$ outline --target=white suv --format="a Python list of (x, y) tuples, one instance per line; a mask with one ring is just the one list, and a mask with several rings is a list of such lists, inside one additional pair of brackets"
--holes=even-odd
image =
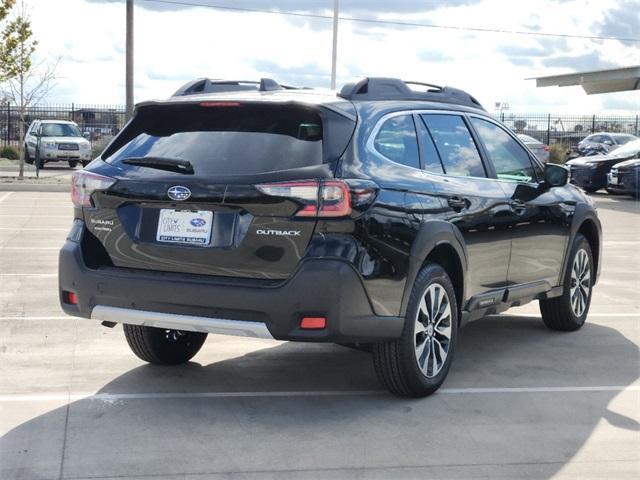
[(32, 164), (36, 157), (36, 148), (40, 139), (40, 163), (39, 168), (43, 168), (46, 162), (55, 161), (68, 161), (70, 167), (75, 168), (80, 161), (84, 167), (90, 162), (92, 151), (90, 142), (83, 137), (76, 123), (62, 120), (34, 120), (25, 134), (25, 161)]

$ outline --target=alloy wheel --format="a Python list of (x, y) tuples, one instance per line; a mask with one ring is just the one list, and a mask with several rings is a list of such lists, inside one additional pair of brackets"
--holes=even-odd
[(451, 305), (445, 288), (437, 283), (431, 283), (423, 293), (415, 320), (414, 329), (414, 342), (416, 359), (421, 372), (428, 378), (433, 378), (440, 372), (445, 364), (449, 352), (452, 330)]
[(583, 249), (579, 249), (575, 256), (572, 267), (570, 286), (570, 298), (572, 311), (576, 317), (581, 317), (586, 309), (591, 287), (591, 279), (588, 253)]

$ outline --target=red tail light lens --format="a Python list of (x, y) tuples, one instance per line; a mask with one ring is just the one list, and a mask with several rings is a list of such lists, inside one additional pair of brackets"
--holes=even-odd
[(105, 190), (115, 183), (117, 179), (81, 170), (75, 172), (72, 177), (71, 186), (71, 195), (73, 204), (78, 207), (91, 207), (91, 194), (99, 190)]
[(550, 149), (550, 147), (546, 145), (543, 146), (544, 151), (549, 151)]
[(337, 217), (348, 216), (352, 212), (349, 186), (344, 181), (323, 181), (313, 180), (311, 181), (299, 181), (257, 185), (256, 188), (261, 192), (267, 195), (294, 199), (302, 205), (295, 215), (301, 217)]

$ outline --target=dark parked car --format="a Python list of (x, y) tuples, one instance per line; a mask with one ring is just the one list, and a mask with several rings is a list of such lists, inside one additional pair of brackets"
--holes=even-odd
[(631, 141), (638, 140), (638, 137), (630, 134), (618, 133), (603, 133), (595, 133), (588, 136), (577, 144), (576, 151), (579, 156), (584, 156), (601, 154), (605, 154), (611, 152), (617, 148)]
[(549, 146), (538, 140), (530, 136), (522, 134), (517, 134), (518, 138), (532, 151), (541, 162), (546, 163), (549, 161)]
[(608, 180), (607, 189), (610, 193), (617, 194), (623, 194), (630, 195), (636, 198), (640, 198), (640, 152), (634, 159), (628, 160), (615, 164), (608, 175)]
[(607, 175), (613, 166), (625, 160), (636, 158), (640, 152), (640, 138), (624, 145), (607, 154), (578, 158), (568, 161), (567, 164), (570, 168), (571, 172), (571, 183), (581, 187), (588, 192), (593, 192), (606, 187), (608, 182)]
[(410, 84), (397, 79), (369, 78), (345, 86), (339, 94), (281, 88), (275, 81), (264, 79), (250, 90), (215, 93), (221, 83), (227, 90), (233, 82), (194, 81), (167, 101), (138, 104), (134, 118), (94, 162), (74, 176), (72, 186), (75, 220), (59, 258), (60, 303), (67, 314), (99, 320), (108, 327), (120, 322), (133, 353), (149, 363), (166, 364), (185, 363), (197, 353), (209, 332), (308, 342), (333, 342), (370, 348), (378, 378), (393, 393), (406, 396), (427, 396), (443, 383), (454, 357), (459, 328), (469, 321), (538, 299), (544, 323), (553, 330), (577, 330), (585, 323), (601, 260), (601, 226), (591, 201), (578, 189), (568, 184), (564, 166), (539, 163), (510, 130), (491, 117), (471, 95), (453, 88)]

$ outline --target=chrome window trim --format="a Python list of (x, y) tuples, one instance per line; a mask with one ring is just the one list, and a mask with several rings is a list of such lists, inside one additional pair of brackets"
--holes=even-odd
[[(426, 175), (433, 175), (446, 178), (458, 178), (462, 179), (467, 178), (485, 180), (496, 180), (495, 178), (487, 177), (460, 176), (450, 175), (443, 173), (438, 173), (427, 171), (421, 167), (416, 168), (401, 164), (394, 161), (383, 155), (375, 149), (374, 144), (375, 139), (382, 125), (390, 118), (403, 115), (426, 114), (442, 114), (459, 116), (464, 118), (466, 112), (451, 110), (423, 109), (411, 109), (392, 112), (383, 115), (375, 124), (365, 144), (365, 151), (374, 155), (383, 160), (405, 168), (409, 168), (413, 170), (417, 170)], [(484, 162), (480, 150), (476, 145), (482, 162)], [(416, 139), (418, 133), (416, 128)], [(418, 147), (420, 148), (418, 138)]]

